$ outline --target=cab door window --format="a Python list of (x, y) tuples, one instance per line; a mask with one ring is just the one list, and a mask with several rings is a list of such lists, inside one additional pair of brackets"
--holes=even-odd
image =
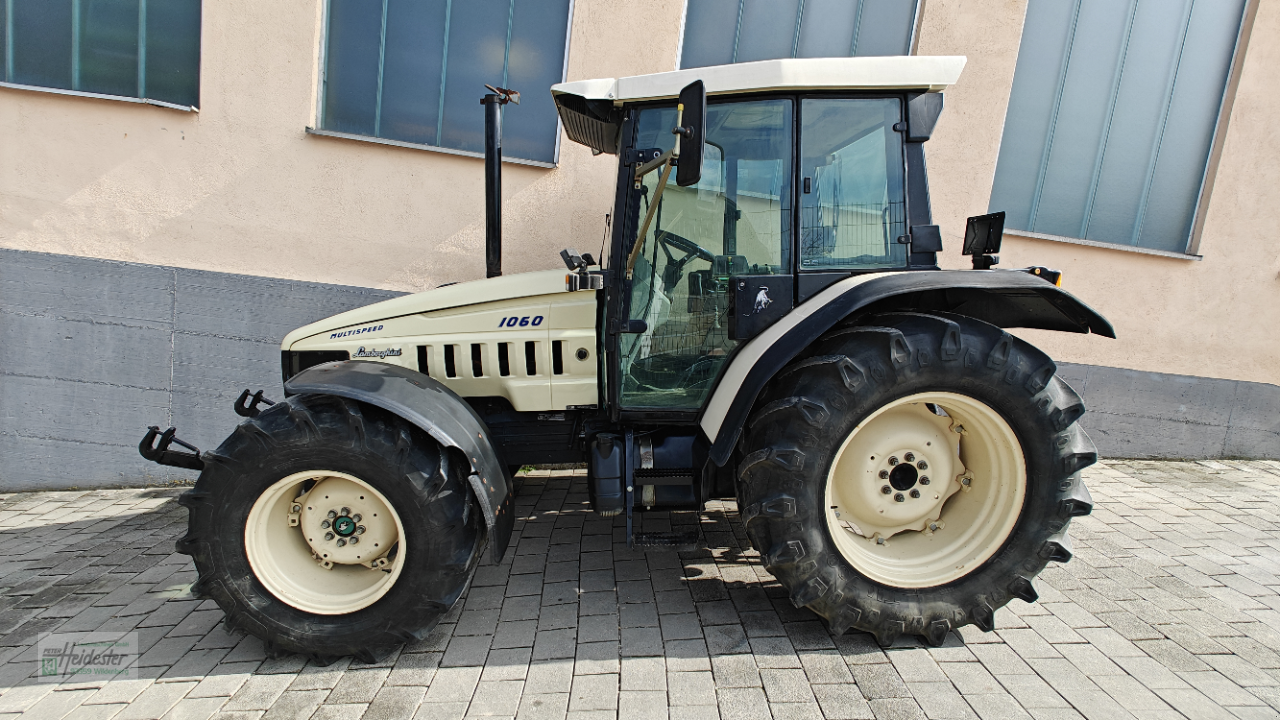
[[(673, 177), (665, 189), (635, 264), (629, 301), (629, 318), (645, 322), (645, 332), (621, 336), (621, 406), (697, 410), (711, 389), (726, 358), (737, 342), (728, 338), (728, 300), (730, 275), (791, 273), (791, 255), (793, 104), (790, 98), (719, 103), (707, 107), (707, 140), (700, 183), (688, 188), (677, 187)], [(636, 148), (668, 149), (672, 144), (675, 108), (642, 108), (637, 121)], [(641, 190), (633, 194), (641, 218), (648, 211), (661, 171), (646, 174)]]

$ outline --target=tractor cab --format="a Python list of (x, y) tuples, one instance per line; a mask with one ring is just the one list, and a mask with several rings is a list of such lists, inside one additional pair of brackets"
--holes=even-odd
[(831, 284), (858, 273), (935, 268), (940, 235), (931, 220), (922, 142), (927, 140), (943, 104), (940, 89), (955, 82), (965, 62), (961, 56), (776, 60), (628, 78), (567, 83), (552, 88), (569, 138), (620, 158), (610, 265), (607, 352), (617, 360), (607, 365), (610, 404), (621, 413), (692, 417), (702, 407), (733, 350)]

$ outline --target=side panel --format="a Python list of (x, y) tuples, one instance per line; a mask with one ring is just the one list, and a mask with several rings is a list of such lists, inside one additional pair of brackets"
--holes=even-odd
[[(349, 352), (352, 360), (369, 360), (423, 373), (462, 397), (503, 397), (520, 412), (565, 410), (568, 406), (596, 404), (596, 294), (592, 292), (560, 293), (495, 301), (408, 315), (322, 333), (293, 343), (288, 351), (336, 350)], [(559, 361), (555, 356), (555, 341), (561, 341)], [(587, 352), (586, 361), (578, 360), (579, 349)]]
[(468, 404), (442, 384), (418, 372), (387, 363), (356, 361), (341, 361), (316, 366), (303, 371), (286, 382), (285, 390), (288, 395), (311, 393), (343, 397), (377, 406), (394, 413), (422, 429), (443, 445), (461, 450), (471, 462), (471, 472), (468, 478), (484, 516), (494, 563), (500, 562), (507, 546), (514, 526), (514, 483), (490, 442), (488, 429)]
[(829, 286), (736, 351), (698, 420), (712, 446), (710, 457), (719, 466), (728, 460), (746, 417), (764, 385), (788, 363), (825, 332), (844, 319), (861, 311), (912, 310), (959, 313), (1002, 327), (1025, 327), (1115, 336), (1110, 323), (1080, 300), (1038, 277), (1022, 272), (1002, 270), (986, 271), (952, 270), (927, 272), (891, 272), (857, 275)]

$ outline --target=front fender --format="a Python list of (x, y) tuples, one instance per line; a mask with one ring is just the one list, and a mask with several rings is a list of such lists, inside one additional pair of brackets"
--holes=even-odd
[(468, 479), (483, 514), (494, 563), (501, 561), (514, 527), (513, 481), (489, 439), (489, 432), (484, 423), (466, 402), (439, 382), (419, 372), (386, 363), (362, 361), (337, 361), (314, 366), (294, 376), (285, 383), (285, 394), (322, 394), (343, 397), (383, 408), (422, 429), (443, 446), (457, 448), (469, 459), (471, 467)]
[(904, 310), (949, 312), (964, 315), (1002, 327), (1021, 327), (1096, 334), (1114, 338), (1115, 332), (1108, 321), (1082, 301), (1041, 278), (1030, 273), (1007, 270), (946, 270), (922, 272), (891, 272), (856, 275), (829, 286), (737, 349), (721, 376), (698, 421), (712, 445), (710, 457), (718, 466), (727, 462), (747, 416), (765, 384), (815, 340), (845, 318), (859, 313)]

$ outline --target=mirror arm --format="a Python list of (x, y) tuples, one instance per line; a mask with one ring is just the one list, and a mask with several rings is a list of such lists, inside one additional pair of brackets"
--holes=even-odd
[(643, 246), (643, 240), (660, 204), (662, 194), (667, 184), (672, 168), (679, 157), (684, 104), (677, 104), (676, 128), (672, 129), (676, 137), (674, 147), (657, 158), (639, 167), (636, 172), (636, 183), (639, 184), (643, 176), (660, 165), (664, 167), (645, 218), (628, 258), (625, 277), (628, 281), (632, 280), (635, 265)]
[(647, 212), (639, 233), (628, 258), (626, 270), (626, 278), (629, 282), (632, 279), (635, 265), (643, 246), (643, 240), (654, 217), (670, 175), (673, 165), (669, 163), (664, 167), (655, 191), (654, 197)]

